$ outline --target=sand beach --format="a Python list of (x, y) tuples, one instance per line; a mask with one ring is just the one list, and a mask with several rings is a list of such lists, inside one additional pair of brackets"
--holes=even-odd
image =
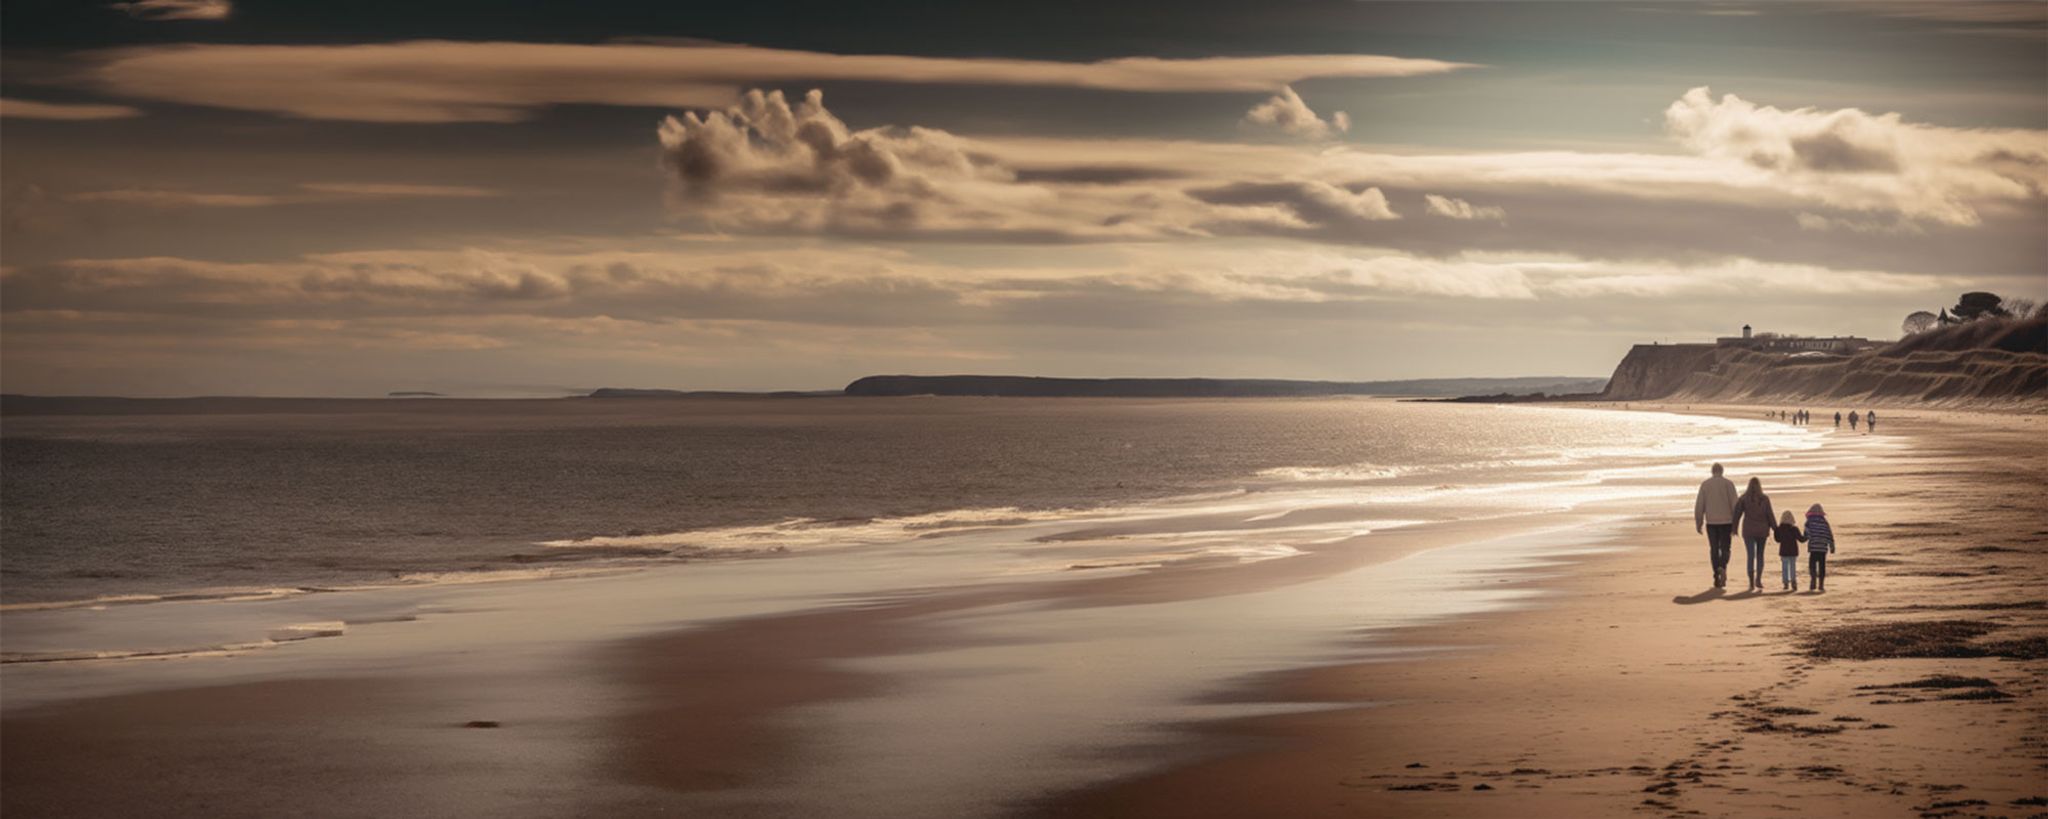
[[(2048, 536), (2040, 514), (2048, 500), (2042, 417), (1901, 409), (1886, 413), (1885, 435), (1904, 436), (1910, 446), (1839, 466), (1842, 482), (1818, 492), (1779, 492), (1781, 509), (1823, 499), (1844, 535), (1826, 593), (1779, 593), (1774, 561), (1761, 594), (1711, 592), (1703, 542), (1681, 513), (1629, 527), (1620, 537), (1629, 548), (1581, 558), (1523, 581), (1551, 592), (1541, 605), (1407, 630), (1397, 640), (1430, 651), (1426, 659), (1341, 666), (1277, 675), (1238, 695), (1359, 703), (1373, 706), (1239, 721), (1211, 727), (1219, 742), (1253, 749), (1053, 802), (1047, 813), (1077, 816), (2027, 816), (2042, 813), (2048, 754), (2043, 648), (2048, 648)], [(1742, 417), (1758, 413), (1747, 407), (1672, 407)]]

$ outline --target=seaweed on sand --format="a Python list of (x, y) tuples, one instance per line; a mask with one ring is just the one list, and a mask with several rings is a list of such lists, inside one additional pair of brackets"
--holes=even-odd
[(1878, 690), (1903, 688), (1926, 689), (1980, 688), (1996, 688), (1996, 683), (1988, 679), (1977, 677), (1966, 677), (1955, 675), (1939, 674), (1916, 680), (1900, 683), (1857, 686), (1858, 690)]
[(1809, 634), (1802, 643), (1809, 656), (1824, 659), (1946, 658), (2001, 657), (2020, 659), (2039, 659), (2048, 656), (2048, 637), (2041, 636), (1979, 644), (1974, 640), (2001, 628), (2001, 624), (1968, 620), (1936, 620), (1880, 623), (1845, 626), (1822, 630)]

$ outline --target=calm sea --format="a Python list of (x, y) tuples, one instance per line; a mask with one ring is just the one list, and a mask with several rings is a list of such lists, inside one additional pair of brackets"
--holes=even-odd
[[(1212, 400), (819, 398), (770, 400), (294, 401), (244, 399), (185, 402), (24, 401), (10, 398), (0, 433), (0, 600), (10, 605), (116, 597), (425, 582), (473, 573), (798, 553), (848, 542), (877, 543), (1171, 498), (1312, 489), (1357, 495), (1559, 478), (1608, 463), (1676, 461), (1709, 455), (1741, 431), (1733, 422), (1650, 414), (1404, 403), (1376, 399)], [(1472, 508), (1438, 505), (1433, 516), (1465, 514)]]

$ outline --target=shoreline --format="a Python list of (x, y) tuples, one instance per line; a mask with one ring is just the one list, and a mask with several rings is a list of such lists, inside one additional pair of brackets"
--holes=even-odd
[[(1468, 521), (1374, 533), (1379, 549), (1335, 548), (1228, 568), (1191, 566), (1037, 584), (987, 585), (959, 593), (845, 597), (840, 603), (728, 620), (593, 646), (586, 636), (573, 651), (609, 682), (585, 703), (549, 718), (542, 737), (516, 717), (505, 723), (523, 742), (548, 742), (548, 754), (609, 760), (570, 777), (581, 795), (574, 814), (651, 813), (686, 805), (729, 815), (779, 815), (774, 790), (834, 787), (791, 776), (843, 727), (879, 718), (873, 710), (918, 697), (945, 707), (949, 675), (1031, 654), (1001, 654), (1011, 635), (983, 630), (984, 612), (1004, 612), (1016, 624), (1056, 622), (1061, 618), (1112, 616), (1118, 619), (1192, 600), (1212, 616), (1270, 613), (1258, 606), (1296, 597), (1337, 602), (1326, 581), (1383, 574), (1355, 569), (1429, 556), (1437, 577), (1460, 570), (1452, 544), (1470, 544), (1510, 525), (1504, 521)], [(1487, 653), (1473, 648), (1524, 640), (1529, 614), (1571, 606), (1581, 594), (1562, 567), (1595, 563), (1606, 557), (1560, 557), (1596, 540), (1624, 561), (1634, 554), (1613, 544), (1632, 533), (1603, 528), (1591, 539), (1576, 534), (1539, 543), (1519, 559), (1536, 561), (1457, 594), (1485, 593), (1496, 613), (1451, 612), (1429, 625), (1357, 623), (1377, 638), (1362, 646), (1316, 633), (1264, 663), (1245, 666), (1246, 685), (1161, 689), (1097, 750), (1122, 747), (1139, 752), (1058, 786), (1032, 784), (1030, 771), (1010, 772), (1021, 806), (1059, 815), (1146, 815), (1146, 809), (1192, 816), (1228, 801), (1168, 806), (1133, 800), (1132, 791), (1157, 791), (1156, 782), (1201, 769), (1204, 782), (1241, 781), (1276, 744), (1305, 743), (1322, 760), (1343, 744), (1321, 734), (1359, 714), (1409, 713), (1415, 697), (1372, 696), (1387, 707), (1353, 708), (1364, 683), (1343, 670), (1439, 669)], [(436, 688), (395, 705), (304, 704), (331, 711), (324, 720), (276, 719), (269, 726), (322, 733), (333, 720), (386, 724), (389, 731), (429, 731), (410, 752), (395, 752), (372, 767), (404, 781), (414, 766), (443, 766), (451, 749), (492, 741), (494, 731), (455, 731), (465, 717), (503, 717), (441, 681), (402, 676), (396, 683), (375, 683), (370, 690)], [(304, 698), (290, 683), (254, 683), (254, 687), (186, 688), (87, 700), (133, 716), (179, 702), (178, 710), (212, 714), (221, 701)], [(140, 750), (192, 744), (214, 729), (203, 723), (158, 725), (153, 736), (132, 726), (106, 724), (60, 708), (8, 714), (10, 722), (85, 719)], [(1345, 594), (1416, 595), (1393, 608), (1430, 605), (1429, 574), (1409, 571), (1400, 586), (1336, 590)], [(929, 658), (999, 652), (940, 675), (916, 670)], [(515, 689), (497, 696), (541, 714), (560, 708)], [(1552, 517), (1607, 523), (1614, 509), (1589, 509)], [(502, 772), (468, 787), (497, 793), (512, 785)], [(1327, 660), (1303, 672), (1299, 662), (1320, 652)], [(314, 691), (327, 677), (303, 668)], [(968, 767), (955, 773), (966, 781), (987, 772)], [(1464, 634), (1464, 644), (1421, 635)], [(1427, 652), (1427, 662), (1401, 659), (1406, 652)], [(9, 792), (33, 772), (16, 771)], [(171, 767), (205, 770), (188, 759)], [(9, 802), (34, 804), (17, 791)], [(1060, 796), (1076, 785), (1097, 788)], [(1079, 634), (1063, 624), (1053, 634)], [(699, 801), (673, 802), (679, 792)]]
[[(2040, 771), (2048, 768), (2043, 665), (2036, 659), (1972, 658), (1817, 659), (1802, 641), (1832, 625), (1898, 622), (1943, 617), (1935, 611), (1996, 624), (1999, 632), (2038, 640), (2048, 631), (2039, 590), (2048, 584), (2048, 532), (2039, 531), (2045, 457), (2038, 451), (2040, 417), (1904, 410), (1887, 418), (1887, 434), (1915, 437), (1910, 457), (2002, 492), (2002, 518), (1941, 525), (1957, 506), (1947, 495), (1924, 500), (1901, 481), (1930, 479), (1922, 472), (1879, 461), (1843, 468), (1844, 482), (1813, 493), (1771, 493), (1783, 508), (1824, 496), (1844, 546), (1831, 562), (1831, 592), (1783, 594), (1775, 590), (1775, 550), (1767, 547), (1764, 594), (1698, 592), (1668, 598), (1641, 588), (1707, 589), (1703, 537), (1683, 530), (1683, 519), (1640, 520), (1618, 536), (1647, 548), (1568, 559), (1572, 572), (1523, 578), (1522, 584), (1555, 592), (1544, 605), (1401, 630), (1392, 643), (1433, 653), (1422, 663), (1398, 660), (1295, 670), (1259, 679), (1224, 694), (1249, 699), (1325, 699), (1353, 708), (1207, 723), (1194, 728), (1226, 745), (1252, 748), (1046, 800), (1037, 816), (1396, 816), (1499, 817), (1649, 815), (2040, 815)], [(1935, 569), (1911, 575), (1887, 567), (1926, 563), (1912, 557), (1898, 528), (1956, 547), (1958, 563), (1970, 554), (2005, 557), (1986, 582), (1943, 577), (1958, 571)], [(1947, 701), (1893, 686), (1938, 675), (1989, 681), (1966, 691), (1997, 691), (2006, 698)], [(2012, 551), (1961, 553), (1966, 530)], [(1725, 417), (1750, 417), (1761, 408), (1719, 405), (1704, 412)], [(1996, 453), (2016, 474), (1991, 473), (1976, 460)], [(1632, 408), (1701, 412), (1635, 402)], [(2013, 419), (2028, 430), (1990, 429)]]

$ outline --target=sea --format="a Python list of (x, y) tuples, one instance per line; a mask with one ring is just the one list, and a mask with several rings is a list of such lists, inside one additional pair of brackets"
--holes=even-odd
[(1100, 525), (1110, 509), (1130, 517), (1219, 501), (1283, 511), (1302, 493), (1364, 505), (1288, 528), (1236, 527), (1147, 538), (1100, 539), (1088, 550), (1046, 548), (1061, 568), (1213, 558), (1254, 559), (1285, 556), (1301, 543), (1387, 523), (1578, 502), (1597, 481), (1587, 469), (1677, 467), (1746, 449), (1781, 447), (1800, 434), (1782, 425), (1667, 414), (1405, 402), (1375, 398), (1167, 400), (954, 398), (421, 400), (210, 399), (201, 401), (11, 400), (0, 422), (0, 603), (9, 609), (344, 591), (352, 588), (539, 577), (589, 570), (734, 559), (793, 558), (809, 552), (930, 540), (952, 532), (1069, 519)]
[[(403, 703), (323, 721), (324, 700), (293, 701), (302, 715), (237, 726), (292, 749), (286, 760), (219, 771), (259, 793), (301, 794), (294, 770), (346, 770), (380, 788), (322, 788), (320, 815), (1010, 816), (1047, 797), (1214, 753), (1197, 726), (1238, 717), (1334, 707), (1330, 702), (1266, 702), (1256, 681), (1303, 667), (1409, 656), (1381, 637), (1424, 622), (1543, 603), (1539, 577), (1624, 548), (1630, 520), (1689, 520), (1694, 487), (1714, 461), (1792, 494), (1825, 492), (1842, 457), (1863, 457), (1811, 430), (1760, 420), (1548, 406), (1414, 403), (1372, 398), (1155, 400), (968, 398), (22, 401), (9, 397), (0, 411), (0, 712), (25, 718), (84, 699), (303, 679), (403, 687)], [(792, 750), (717, 790), (649, 788), (619, 763), (644, 707), (696, 689), (698, 678), (650, 675), (674, 639), (726, 635), (708, 661), (755, 640), (772, 655), (789, 623), (841, 622), (852, 636), (818, 667), (862, 681), (862, 695), (805, 702), (769, 716)], [(452, 724), (500, 720), (520, 741), (481, 743)], [(1704, 546), (1666, 559), (1700, 571), (1680, 591), (1705, 584)], [(918, 615), (854, 623), (837, 618), (907, 606)], [(341, 742), (300, 742), (305, 719)], [(198, 743), (239, 741), (203, 730)]]

